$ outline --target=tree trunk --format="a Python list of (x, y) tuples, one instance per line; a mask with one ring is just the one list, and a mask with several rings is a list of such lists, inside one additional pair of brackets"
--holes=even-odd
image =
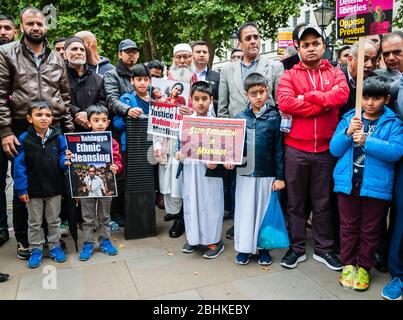
[(159, 59), (159, 54), (157, 50), (157, 47), (155, 39), (152, 30), (148, 29), (145, 38), (148, 40), (144, 42), (142, 50), (143, 55), (142, 57), (145, 63), (146, 62), (156, 59)]
[(203, 37), (203, 39), (207, 44), (209, 51), (209, 59), (208, 66), (211, 70), (213, 62), (216, 48), (217, 47), (216, 43), (213, 43), (210, 37), (210, 30), (213, 30), (214, 28), (213, 18), (209, 17), (208, 22), (208, 26), (209, 26), (205, 31)]

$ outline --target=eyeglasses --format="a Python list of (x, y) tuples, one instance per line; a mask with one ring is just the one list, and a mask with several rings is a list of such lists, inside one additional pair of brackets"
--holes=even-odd
[(175, 55), (174, 58), (178, 60), (182, 60), (182, 59), (186, 60), (192, 58), (192, 55)]
[(250, 97), (255, 98), (259, 95), (262, 96), (266, 93), (266, 89), (259, 89), (261, 90), (251, 91), (250, 91), (247, 93)]
[(90, 173), (95, 173), (95, 171), (93, 170), (89, 170)]
[(259, 40), (260, 38), (261, 37), (257, 34), (253, 34), (255, 35), (249, 35), (244, 38), (244, 40), (248, 42), (252, 40), (252, 38), (255, 40)]
[(386, 60), (387, 57), (388, 59), (391, 54), (392, 54), (396, 57), (401, 55), (402, 53), (402, 49), (398, 49), (388, 52), (382, 52), (383, 56)]

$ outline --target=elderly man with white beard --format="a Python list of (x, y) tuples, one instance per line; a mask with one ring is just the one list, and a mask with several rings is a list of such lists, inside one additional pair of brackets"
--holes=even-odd
[(87, 64), (85, 43), (80, 37), (72, 36), (67, 39), (64, 46), (66, 61), (67, 72), (69, 80), (71, 100), (70, 111), (74, 119), (76, 125), (75, 132), (89, 131), (86, 109), (90, 106), (96, 104), (101, 104), (106, 106), (106, 100), (104, 90), (103, 78), (91, 70)]
[[(182, 178), (176, 179), (179, 162), (175, 158), (177, 139), (161, 137), (154, 137), (154, 154), (159, 163), (159, 174), (160, 192), (163, 194), (166, 213), (164, 220), (174, 220), (173, 225), (169, 231), (169, 236), (173, 238), (180, 237), (184, 231), (184, 225), (182, 203)], [(185, 43), (181, 43), (174, 47), (173, 56), (173, 63), (168, 73), (168, 80), (172, 80), (190, 83), (196, 82), (197, 78), (195, 73), (195, 69), (192, 63), (193, 59), (191, 46)], [(191, 115), (193, 110), (184, 106), (180, 108), (180, 114)]]

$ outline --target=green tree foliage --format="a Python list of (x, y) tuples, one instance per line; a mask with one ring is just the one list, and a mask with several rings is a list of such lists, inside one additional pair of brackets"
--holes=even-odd
[[(151, 1), (147, 0), (100, 0), (96, 1), (88, 0), (56, 0), (51, 3), (56, 7), (57, 17), (57, 28), (49, 30), (49, 38), (51, 42), (57, 37), (66, 37), (80, 30), (88, 30), (93, 32), (97, 37), (101, 53), (116, 63), (118, 43), (123, 39), (130, 38), (136, 41), (141, 50), (141, 60), (145, 61), (156, 58), (169, 63), (171, 59), (173, 46), (180, 42), (187, 42), (202, 39), (208, 43), (211, 51), (221, 55), (223, 47), (229, 47), (229, 36), (233, 29), (248, 21), (257, 21), (264, 39), (276, 39), (277, 29), (287, 25), (288, 17), (299, 14), (299, 7), (304, 3), (318, 3), (318, 0), (279, 0), (249, 1), (207, 0), (190, 1), (166, 0)], [(5, 12), (15, 17), (19, 24), (19, 11), (28, 6), (34, 6), (41, 9), (48, 5), (50, 1), (6, 0), (0, 0), (0, 12)], [(396, 24), (401, 26), (402, 9), (400, 7), (400, 21)], [(336, 0), (332, 0), (328, 3), (334, 6)]]

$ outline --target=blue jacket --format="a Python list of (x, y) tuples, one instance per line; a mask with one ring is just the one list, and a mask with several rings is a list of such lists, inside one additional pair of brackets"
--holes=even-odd
[[(391, 200), (392, 196), (394, 177), (394, 162), (398, 161), (403, 155), (403, 127), (402, 123), (394, 112), (385, 106), (384, 111), (378, 122), (377, 126), (374, 132), (371, 136), (366, 138), (364, 149), (366, 155), (364, 165), (363, 181), (361, 187), (360, 196), (364, 196), (374, 198), (386, 200)], [(335, 184), (334, 191), (347, 194), (351, 194), (352, 189), (353, 167), (354, 144), (352, 136), (347, 137), (346, 132), (351, 120), (355, 114), (355, 110), (351, 110), (350, 112), (346, 113), (340, 122), (330, 142), (330, 151), (335, 157), (339, 158), (333, 174)]]
[(60, 134), (54, 127), (50, 127), (52, 132), (43, 146), (41, 139), (36, 133), (32, 125), (19, 138), (20, 145), (17, 149), (18, 153), (14, 161), (14, 170), (13, 174), (14, 184), (14, 188), (18, 195), (28, 194), (30, 198), (43, 198), (56, 196), (62, 193), (63, 182), (64, 176), (63, 171), (68, 168), (63, 164), (67, 161), (66, 156), (66, 142), (64, 136)]
[[(126, 151), (126, 126), (125, 117), (119, 115), (115, 115), (113, 119), (113, 126), (117, 132), (121, 134), (120, 143), (121, 147), (121, 151), (124, 152)], [(134, 91), (133, 93), (125, 93), (125, 94), (121, 96), (119, 100), (131, 108), (139, 108), (136, 98), (135, 99), (136, 95)], [(143, 110), (143, 111), (147, 116), (148, 114), (148, 110)]]
[[(238, 114), (235, 118), (240, 119), (246, 119), (246, 130), (244, 154), (247, 158), (246, 167), (237, 167), (237, 174), (245, 176), (262, 177), (274, 177), (278, 180), (284, 180), (284, 150), (283, 135), (280, 131), (280, 125), (281, 119), (279, 111), (268, 105), (266, 110), (260, 117), (256, 117), (249, 105), (246, 109)], [(253, 156), (253, 148), (256, 149)]]

